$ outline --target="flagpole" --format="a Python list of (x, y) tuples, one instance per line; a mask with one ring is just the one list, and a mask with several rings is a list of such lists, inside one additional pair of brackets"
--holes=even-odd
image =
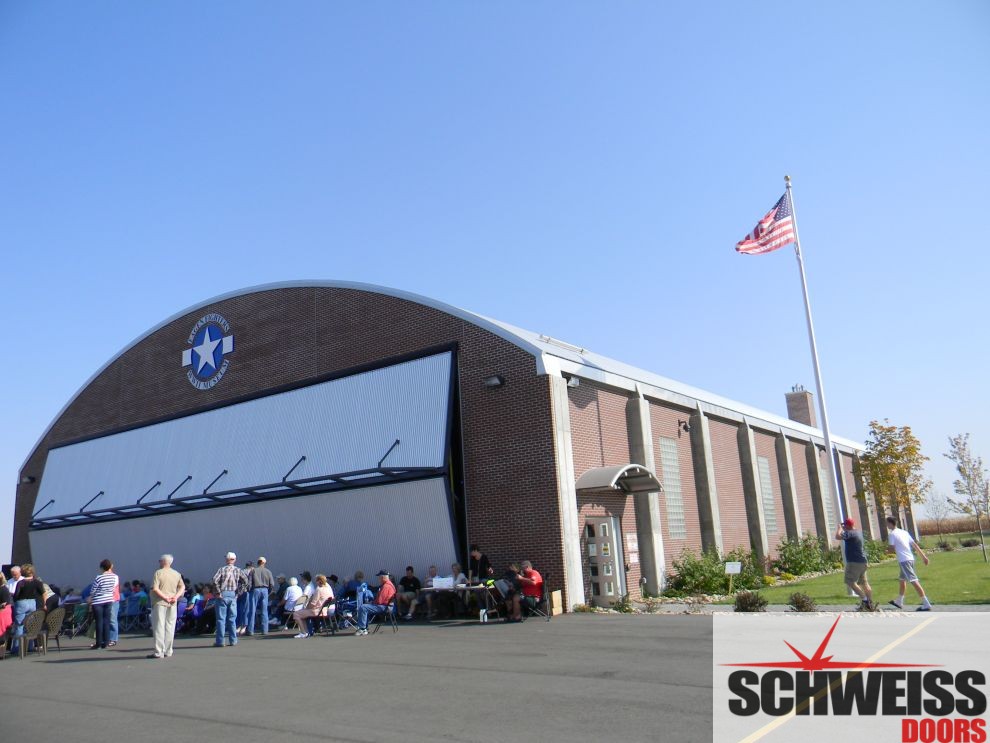
[(846, 516), (842, 501), (835, 468), (834, 451), (831, 440), (826, 404), (826, 400), (822, 381), (805, 272), (800, 243), (796, 213), (792, 193), (791, 176), (785, 175), (786, 190), (790, 208), (794, 231), (795, 243), (795, 252), (799, 269), (806, 314), (808, 332), (810, 344), (824, 438), (827, 452), (826, 463), (830, 480), (838, 506), (838, 522), (842, 522)]

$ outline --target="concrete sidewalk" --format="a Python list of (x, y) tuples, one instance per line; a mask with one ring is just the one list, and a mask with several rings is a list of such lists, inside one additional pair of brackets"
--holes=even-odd
[[(657, 609), (656, 614), (709, 614), (734, 611), (734, 606), (730, 604), (696, 604), (664, 603)], [(990, 612), (990, 604), (960, 605), (933, 605), (931, 612)], [(858, 612), (858, 604), (852, 599), (849, 604), (839, 605), (824, 605), (818, 607), (818, 613)], [(902, 610), (885, 603), (879, 606), (878, 610), (887, 613), (915, 613), (919, 604), (909, 604)], [(767, 605), (766, 612), (789, 612), (793, 611), (789, 605)]]
[(133, 740), (152, 743), (223, 740), (240, 743), (324, 741), (572, 741), (620, 739), (626, 741), (711, 741), (712, 620), (703, 616), (577, 615), (558, 617), (549, 623), (533, 617), (522, 624), (444, 623), (401, 625), (397, 634), (387, 628), (366, 638), (348, 634), (295, 640), (290, 633), (241, 639), (235, 648), (212, 648), (212, 637), (178, 638), (174, 658), (159, 660), (146, 659), (153, 643), (145, 636), (124, 637), (116, 648), (91, 651), (86, 638), (65, 641), (61, 652), (0, 662), (0, 732), (4, 740), (63, 740), (77, 743)]

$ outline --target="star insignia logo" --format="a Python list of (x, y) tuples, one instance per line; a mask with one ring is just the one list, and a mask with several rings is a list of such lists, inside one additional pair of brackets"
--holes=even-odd
[(221, 380), (231, 361), (226, 357), (234, 351), (234, 338), (228, 321), (219, 313), (210, 313), (201, 318), (192, 328), (187, 340), (190, 347), (182, 351), (182, 366), (187, 368), (186, 374), (189, 381), (196, 388), (202, 390), (211, 389)]

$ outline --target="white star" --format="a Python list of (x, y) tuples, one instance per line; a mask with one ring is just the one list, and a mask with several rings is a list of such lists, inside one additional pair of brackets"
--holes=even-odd
[(203, 339), (200, 345), (193, 348), (199, 359), (197, 374), (201, 373), (205, 365), (209, 364), (212, 368), (216, 369), (213, 359), (214, 349), (220, 344), (221, 339), (212, 340), (210, 334), (210, 329), (208, 325), (205, 330)]

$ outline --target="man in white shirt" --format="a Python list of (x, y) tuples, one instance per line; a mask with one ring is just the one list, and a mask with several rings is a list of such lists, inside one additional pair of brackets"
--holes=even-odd
[(21, 569), (20, 565), (14, 565), (10, 567), (10, 579), (6, 581), (6, 586), (12, 597), (15, 594), (18, 583), (22, 580)]
[(922, 600), (922, 604), (916, 611), (930, 611), (931, 604), (926, 595), (914, 570), (914, 552), (916, 551), (921, 555), (925, 565), (929, 565), (929, 558), (908, 532), (897, 527), (896, 517), (888, 516), (886, 520), (888, 527), (888, 551), (896, 554), (900, 568), (899, 595), (897, 600), (892, 600), (888, 603), (899, 609), (903, 609), (906, 587), (906, 583), (911, 583)]

